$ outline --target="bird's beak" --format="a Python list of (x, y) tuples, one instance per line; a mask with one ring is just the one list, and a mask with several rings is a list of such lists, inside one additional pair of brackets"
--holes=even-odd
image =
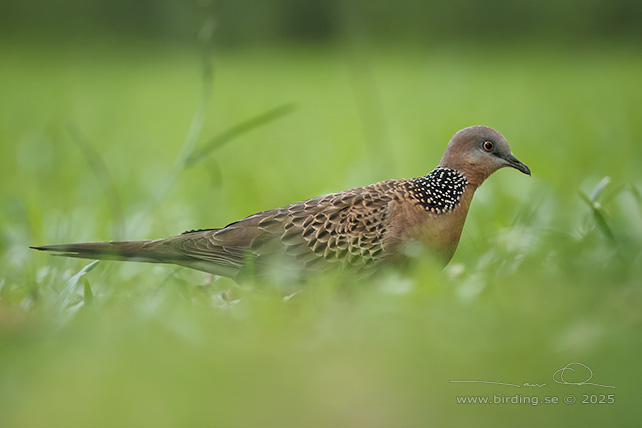
[(529, 168), (515, 157), (511, 154), (508, 155), (504, 157), (505, 162), (506, 160), (507, 165), (516, 169), (527, 175), (531, 176), (531, 172)]

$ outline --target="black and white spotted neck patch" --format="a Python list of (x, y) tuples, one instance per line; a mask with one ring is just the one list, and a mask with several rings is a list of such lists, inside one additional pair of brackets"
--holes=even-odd
[(465, 177), (461, 173), (456, 170), (439, 166), (425, 176), (415, 178), (408, 183), (408, 189), (410, 197), (423, 207), (427, 211), (436, 214), (443, 214), (453, 210), (458, 205), (468, 183)]

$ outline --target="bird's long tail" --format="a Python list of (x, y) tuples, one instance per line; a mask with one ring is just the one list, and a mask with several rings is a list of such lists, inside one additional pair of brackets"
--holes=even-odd
[(235, 260), (242, 256), (242, 251), (222, 248), (211, 243), (207, 235), (214, 229), (187, 232), (181, 235), (162, 239), (134, 241), (112, 241), (77, 243), (57, 245), (37, 246), (29, 247), (36, 250), (52, 252), (59, 256), (89, 259), (111, 260), (174, 264), (223, 276), (235, 277), (242, 265)]
[(124, 241), (91, 242), (55, 245), (39, 246), (32, 246), (30, 248), (42, 251), (47, 251), (57, 253), (53, 255), (78, 258), (145, 262), (158, 263), (176, 263), (177, 261), (186, 259), (185, 255), (183, 255), (171, 250), (171, 246), (163, 245), (163, 239), (156, 240)]

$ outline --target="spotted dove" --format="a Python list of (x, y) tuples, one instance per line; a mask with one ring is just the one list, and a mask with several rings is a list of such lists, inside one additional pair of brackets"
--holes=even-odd
[(333, 267), (342, 267), (362, 271), (405, 258), (404, 244), (420, 243), (447, 263), (455, 252), (475, 189), (496, 170), (508, 166), (530, 175), (529, 168), (513, 156), (506, 140), (497, 130), (482, 126), (473, 126), (461, 130), (452, 137), (438, 166), (425, 176), (409, 179), (394, 179), (302, 201), (283, 207), (257, 213), (221, 228), (189, 231), (177, 236), (154, 240), (97, 242), (31, 247), (38, 250), (52, 251), (64, 256), (92, 259), (106, 259), (175, 264), (236, 279), (248, 273), (259, 275), (277, 263), (279, 268), (296, 270), (301, 273), (318, 272)]

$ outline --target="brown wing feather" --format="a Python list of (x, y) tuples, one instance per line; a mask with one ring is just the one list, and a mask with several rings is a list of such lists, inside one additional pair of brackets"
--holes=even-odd
[(302, 201), (285, 207), (256, 214), (234, 223), (222, 229), (209, 232), (208, 238), (217, 253), (223, 249), (234, 250), (218, 257), (225, 257), (227, 263), (239, 266), (245, 263), (248, 256), (256, 261), (263, 261), (271, 255), (285, 257), (307, 270), (320, 270), (334, 265), (351, 266), (362, 268), (372, 265), (386, 256), (385, 246), (386, 222), (390, 202), (397, 197), (402, 188), (401, 183), (405, 180), (392, 180)]

